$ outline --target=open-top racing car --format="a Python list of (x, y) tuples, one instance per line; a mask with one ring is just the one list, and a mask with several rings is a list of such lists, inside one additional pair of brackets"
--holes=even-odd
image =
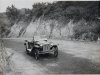
[(26, 50), (27, 53), (30, 54), (34, 55), (34, 56), (36, 60), (39, 59), (39, 55), (42, 54), (52, 53), (54, 56), (55, 57), (59, 56), (58, 55), (58, 46), (57, 45), (52, 43), (53, 42), (48, 42), (47, 39), (44, 39), (40, 40), (33, 40), (31, 41), (25, 40), (25, 43), (24, 43)]

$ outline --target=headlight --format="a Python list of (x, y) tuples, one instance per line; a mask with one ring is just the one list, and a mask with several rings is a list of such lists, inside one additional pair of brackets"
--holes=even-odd
[(51, 45), (54, 45), (52, 42)]
[(42, 46), (42, 44), (39, 45)]

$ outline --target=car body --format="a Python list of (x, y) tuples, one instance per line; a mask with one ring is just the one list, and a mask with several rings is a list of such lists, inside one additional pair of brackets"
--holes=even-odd
[(39, 55), (41, 54), (45, 54), (50, 53), (54, 55), (54, 57), (57, 57), (58, 55), (58, 46), (55, 44), (51, 42), (47, 42), (49, 41), (47, 39), (44, 39), (40, 40), (33, 40), (31, 41), (25, 40), (25, 43), (24, 43), (26, 50), (27, 53), (30, 54), (34, 55), (36, 60), (39, 59)]

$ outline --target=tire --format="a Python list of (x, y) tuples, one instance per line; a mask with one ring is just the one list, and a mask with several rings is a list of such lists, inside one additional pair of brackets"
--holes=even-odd
[(31, 53), (26, 49), (26, 53), (29, 54)]
[(54, 53), (54, 57), (58, 57), (58, 47), (54, 47), (55, 49)]
[(35, 59), (38, 60), (39, 58), (39, 51), (37, 50), (35, 50), (34, 55)]

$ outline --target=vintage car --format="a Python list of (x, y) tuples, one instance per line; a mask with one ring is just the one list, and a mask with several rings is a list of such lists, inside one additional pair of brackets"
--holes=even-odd
[(39, 59), (39, 55), (42, 54), (47, 54), (48, 53), (53, 54), (54, 57), (57, 57), (58, 55), (58, 46), (55, 44), (51, 42), (47, 42), (49, 41), (47, 39), (43, 39), (41, 40), (33, 40), (31, 41), (25, 40), (25, 43), (24, 43), (26, 50), (27, 53), (30, 54), (34, 55), (34, 56), (36, 60)]

